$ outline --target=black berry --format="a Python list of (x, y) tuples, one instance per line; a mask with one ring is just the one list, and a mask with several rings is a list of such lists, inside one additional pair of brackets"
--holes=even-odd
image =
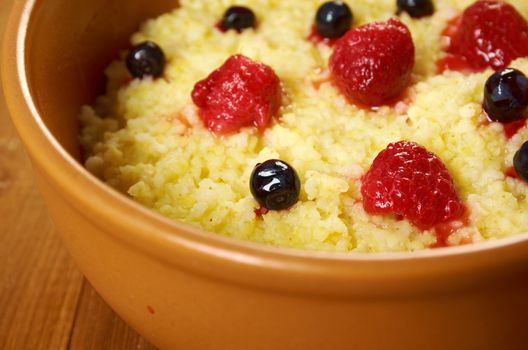
[(527, 140), (516, 153), (513, 160), (514, 166), (517, 173), (520, 178), (527, 182), (528, 182), (528, 142)]
[(300, 180), (295, 170), (290, 165), (283, 161), (275, 159), (271, 159), (256, 166), (252, 173), (250, 181), (250, 186), (251, 192), (259, 204), (270, 210), (280, 210), (289, 208), (298, 201), (300, 192)]
[(431, 0), (397, 0), (398, 14), (402, 12), (407, 12), (411, 17), (415, 18), (419, 18), (432, 15), (434, 12), (434, 6)]
[(163, 73), (165, 65), (165, 55), (158, 45), (150, 41), (146, 41), (134, 47), (128, 55), (126, 61), (127, 67), (132, 76), (139, 78), (147, 76), (159, 77)]
[(232, 6), (225, 12), (221, 21), (220, 26), (221, 30), (226, 31), (231, 29), (235, 29), (239, 33), (248, 28), (256, 28), (256, 19), (255, 15), (252, 10), (246, 7), (240, 6)]
[(331, 1), (325, 3), (319, 7), (315, 19), (317, 31), (320, 35), (326, 38), (338, 38), (342, 36), (351, 28), (353, 19), (352, 11), (346, 3), (339, 1)]
[(484, 100), (483, 107), (489, 118), (494, 121), (503, 122), (511, 122), (525, 118), (528, 107), (528, 78), (521, 72), (515, 69), (507, 68), (495, 73), (489, 77), (485, 85), (484, 94)]

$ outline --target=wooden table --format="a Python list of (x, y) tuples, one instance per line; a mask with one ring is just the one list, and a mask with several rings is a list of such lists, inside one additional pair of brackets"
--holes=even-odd
[[(155, 349), (127, 326), (103, 301), (79, 272), (61, 242), (50, 221), (44, 204), (36, 187), (28, 159), (9, 119), (5, 105), (3, 93), (0, 88), (0, 349), (98, 349)], [(2, 35), (10, 6), (14, 0), (0, 0), (0, 32)]]

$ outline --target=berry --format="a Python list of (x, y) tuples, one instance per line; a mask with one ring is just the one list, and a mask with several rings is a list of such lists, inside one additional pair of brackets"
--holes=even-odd
[(300, 192), (300, 180), (294, 168), (284, 161), (276, 159), (271, 159), (263, 163), (257, 164), (251, 175), (250, 186), (251, 193), (260, 205), (269, 210), (280, 210), (289, 208), (298, 201)]
[(353, 19), (352, 11), (346, 3), (338, 1), (329, 1), (320, 6), (316, 14), (315, 20), (317, 31), (320, 35), (326, 38), (338, 38), (344, 35), (351, 27)]
[(281, 91), (280, 80), (272, 69), (266, 65), (255, 62), (243, 55), (236, 55), (231, 57), (219, 68), (213, 72), (205, 79), (197, 83), (192, 92), (192, 98), (194, 102), (200, 109), (200, 115), (206, 127), (217, 134), (225, 134), (237, 131), (241, 128), (252, 125), (261, 131), (268, 125), (272, 117), (278, 114), (281, 103)]
[(223, 32), (232, 29), (233, 29), (240, 33), (245, 29), (250, 28), (256, 28), (256, 19), (255, 15), (252, 10), (246, 7), (240, 6), (232, 6), (226, 10), (220, 23), (220, 28)]
[(464, 212), (464, 207), (458, 196), (451, 176), (442, 161), (435, 155), (414, 142), (401, 141), (391, 144), (376, 157), (369, 171), (363, 176), (361, 190), (364, 200), (363, 205), (367, 213), (384, 215), (393, 214), (404, 217), (420, 229), (429, 229), (440, 223), (444, 223), (461, 218)]
[(434, 6), (431, 0), (397, 0), (398, 14), (402, 12), (407, 12), (411, 17), (415, 18), (419, 18), (432, 15), (434, 12)]
[(489, 118), (494, 121), (503, 122), (510, 122), (526, 118), (525, 114), (528, 109), (528, 78), (521, 72), (515, 69), (508, 68), (495, 73), (489, 77), (485, 85), (484, 92), (484, 100), (483, 107)]
[(525, 181), (528, 182), (528, 142), (527, 140), (516, 153), (513, 160), (515, 170), (518, 176)]
[(407, 27), (397, 19), (391, 19), (386, 22), (375, 22), (350, 30), (337, 43), (329, 63), (334, 83), (343, 94), (354, 101), (370, 106), (377, 106), (389, 103), (402, 94), (409, 82), (414, 63), (415, 50), (411, 35)]
[(485, 0), (476, 2), (465, 10), (461, 17), (459, 27), (452, 37), (450, 46), (447, 51), (452, 54), (465, 60), (474, 70), (479, 71), (490, 67), (496, 70), (505, 68), (516, 58), (528, 56), (528, 23), (516, 10), (513, 6), (501, 1)]
[(162, 75), (165, 65), (165, 56), (161, 48), (155, 43), (150, 41), (146, 41), (134, 47), (128, 55), (126, 61), (127, 67), (131, 75), (137, 78), (141, 78), (148, 76), (158, 77)]

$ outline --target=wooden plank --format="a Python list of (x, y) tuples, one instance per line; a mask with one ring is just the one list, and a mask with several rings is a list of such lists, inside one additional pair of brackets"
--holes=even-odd
[(109, 307), (94, 290), (86, 280), (82, 292), (81, 299), (74, 325), (71, 341), (71, 349), (125, 349), (152, 350), (156, 349), (123, 322)]

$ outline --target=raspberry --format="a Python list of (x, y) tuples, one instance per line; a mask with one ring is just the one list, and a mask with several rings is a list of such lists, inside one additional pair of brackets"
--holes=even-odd
[(528, 23), (516, 10), (513, 6), (501, 1), (483, 0), (475, 3), (466, 9), (462, 15), (458, 29), (452, 37), (450, 45), (447, 52), (467, 62), (472, 69), (480, 71), (490, 67), (496, 70), (505, 68), (515, 59), (528, 56)]
[(386, 22), (374, 22), (348, 31), (342, 39), (338, 41), (329, 63), (334, 82), (340, 91), (351, 100), (370, 106), (377, 106), (389, 103), (403, 93), (409, 82), (414, 63), (415, 50), (411, 35), (407, 27), (397, 19), (391, 19)]
[(364, 200), (363, 204), (365, 211), (371, 214), (379, 214), (384, 215), (393, 214), (401, 216), (419, 228), (424, 230), (429, 229), (440, 223), (444, 223), (461, 218), (465, 209), (463, 204), (459, 198), (451, 176), (442, 161), (435, 155), (416, 143), (405, 141), (390, 144), (376, 157), (369, 171), (363, 176), (361, 190)]
[(200, 116), (208, 129), (217, 134), (226, 134), (238, 131), (240, 128), (252, 125), (261, 130), (267, 126), (273, 116), (277, 115), (281, 104), (281, 93), (280, 80), (272, 69), (264, 64), (255, 62), (241, 55), (236, 55), (231, 57), (218, 69), (214, 71), (205, 79), (197, 83), (192, 92), (192, 98), (194, 102), (200, 109)]

